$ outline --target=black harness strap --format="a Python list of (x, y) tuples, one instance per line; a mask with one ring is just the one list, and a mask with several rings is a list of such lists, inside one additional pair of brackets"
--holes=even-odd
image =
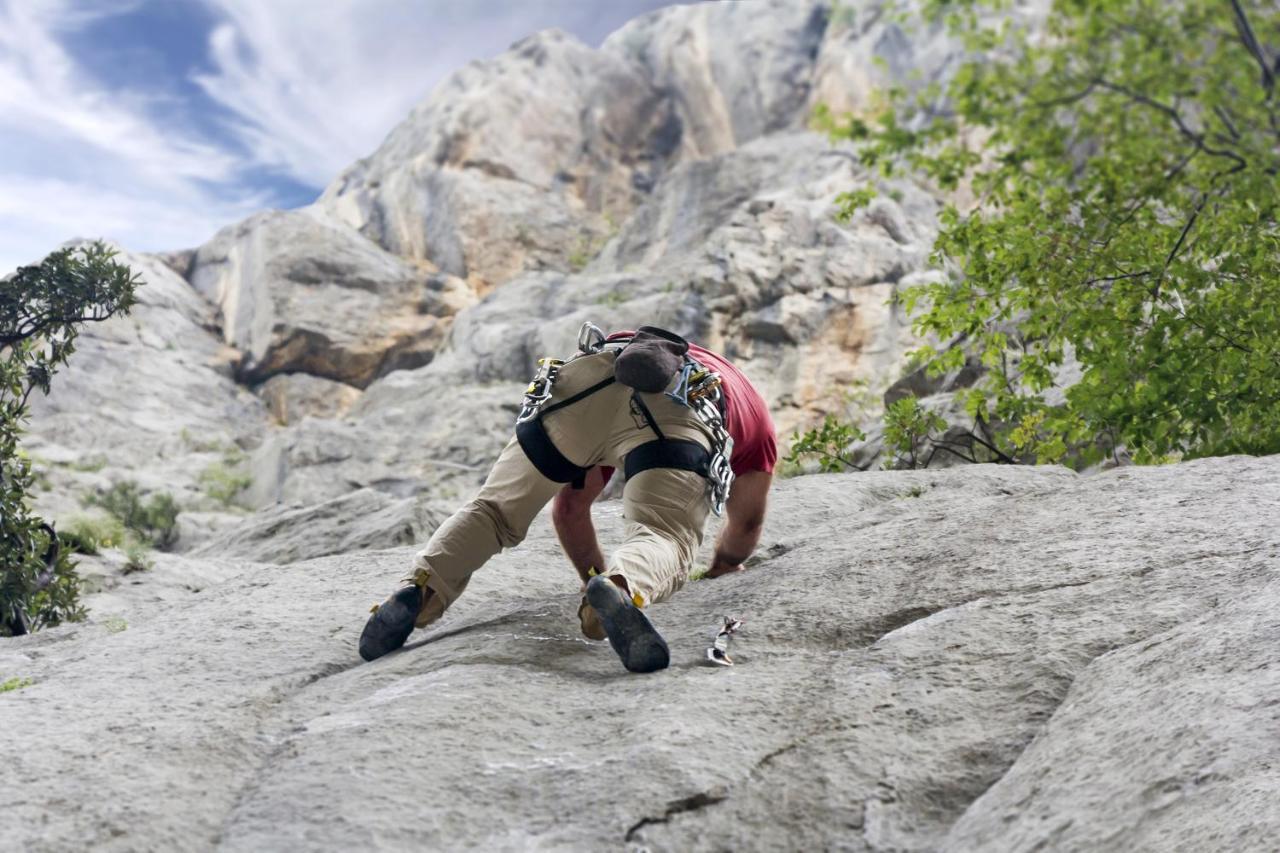
[(709, 451), (700, 444), (694, 441), (678, 439), (660, 439), (640, 445), (630, 452), (625, 459), (625, 477), (629, 480), (638, 473), (655, 468), (672, 468), (694, 472), (705, 478), (709, 476), (711, 455)]
[(660, 429), (650, 410), (640, 397), (638, 393), (633, 393), (632, 398), (648, 424), (659, 440), (665, 440), (665, 436)]
[(540, 418), (534, 419), (518, 424), (516, 428), (516, 437), (522, 449), (530, 461), (544, 477), (554, 482), (563, 483), (571, 483), (575, 489), (582, 489), (588, 469), (577, 465), (562, 454), (548, 436)]
[[(572, 484), (574, 489), (582, 489), (589, 469), (572, 462), (557, 448), (547, 434), (542, 417), (580, 401), (616, 382), (614, 375), (609, 377), (563, 400), (547, 406), (531, 419), (517, 424), (516, 437), (526, 456), (542, 475), (553, 482)], [(631, 397), (658, 440), (639, 445), (626, 456), (624, 473), (627, 479), (652, 468), (669, 468), (689, 471), (706, 478), (710, 477), (711, 452), (695, 441), (666, 438), (649, 409), (637, 392)]]
[(577, 402), (607, 387), (616, 381), (612, 375), (605, 379), (574, 395), (566, 399), (547, 406), (541, 410), (539, 417), (545, 416), (555, 411)]

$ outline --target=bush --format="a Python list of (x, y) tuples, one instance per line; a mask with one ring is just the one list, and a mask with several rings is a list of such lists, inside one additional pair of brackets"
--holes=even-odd
[(49, 393), (52, 376), (72, 356), (80, 327), (86, 322), (99, 322), (130, 310), (139, 278), (126, 266), (114, 261), (115, 253), (101, 243), (56, 251), (38, 265), (22, 267), (0, 285), (0, 636), (17, 635), (65, 620), (83, 619), (76, 569), (53, 528), (31, 513), (29, 498), (35, 481), (29, 461), (21, 457), (18, 442), (32, 392)]
[(136, 572), (149, 571), (154, 567), (154, 562), (150, 557), (149, 549), (145, 544), (136, 540), (129, 540), (125, 546), (125, 553), (126, 561), (122, 568), (122, 573), (128, 575)]
[(123, 525), (115, 517), (103, 518), (77, 516), (57, 532), (65, 547), (76, 553), (87, 555), (97, 555), (101, 548), (120, 546), (125, 540), (125, 531)]
[(800, 460), (810, 457), (816, 458), (822, 472), (837, 472), (845, 470), (866, 470), (863, 466), (856, 464), (850, 451), (853, 444), (864, 439), (866, 435), (853, 424), (840, 421), (835, 415), (828, 415), (821, 426), (803, 433), (794, 434), (790, 452), (783, 462), (799, 467)]
[(180, 510), (172, 496), (167, 493), (156, 493), (144, 503), (138, 484), (132, 481), (124, 481), (113, 485), (107, 492), (90, 498), (90, 503), (100, 507), (117, 519), (125, 529), (136, 535), (142, 542), (161, 548), (167, 548), (176, 542), (178, 534), (176, 520)]

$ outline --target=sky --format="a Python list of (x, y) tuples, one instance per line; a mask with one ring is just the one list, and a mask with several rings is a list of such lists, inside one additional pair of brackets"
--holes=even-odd
[(307, 205), (347, 165), (373, 151), (385, 136), (442, 79), (471, 60), (494, 56), (530, 33), (557, 26), (593, 46), (632, 17), (669, 4), (672, 0), (0, 0), (0, 275), (37, 260), (68, 239), (104, 237), (136, 251), (165, 251), (197, 246), (219, 229), (259, 210)]

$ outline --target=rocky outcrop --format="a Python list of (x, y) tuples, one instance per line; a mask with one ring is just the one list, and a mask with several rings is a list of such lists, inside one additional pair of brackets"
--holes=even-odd
[[(1280, 653), (1280, 537), (1270, 519), (1280, 507), (1280, 460), (1237, 457), (1080, 477), (1062, 469), (996, 467), (795, 478), (780, 484), (760, 555), (743, 574), (695, 583), (650, 611), (673, 647), (673, 667), (651, 676), (628, 675), (608, 647), (577, 635), (578, 584), (543, 517), (526, 543), (481, 571), (449, 617), (398, 653), (365, 666), (354, 651), (367, 604), (384, 596), (410, 564), (412, 549), (352, 554), (283, 566), (183, 563), (196, 584), (147, 602), (148, 585), (120, 586), (89, 622), (0, 643), (0, 678), (32, 679), (30, 686), (0, 694), (0, 730), (23, 747), (8, 759), (17, 783), (0, 790), (8, 842), (21, 849), (530, 849), (1134, 849), (1267, 850), (1280, 828), (1272, 802), (1279, 796), (1275, 657)], [(732, 646), (732, 669), (705, 668), (701, 657), (722, 614), (747, 620)], [(621, 535), (618, 506), (599, 509), (606, 548)]]
[(378, 376), (396, 369), (416, 367), (429, 362), (448, 325), (441, 321), (454, 309), (444, 294), (449, 279), (434, 275), (382, 250), (353, 231), (303, 211), (265, 213), (228, 228), (196, 252), (188, 275), (194, 288), (220, 308), (219, 322), (225, 342), (244, 354), (237, 373), (244, 382), (258, 382), (281, 373), (305, 373), (363, 388)]
[(342, 174), (326, 191), (319, 205), (397, 255), (430, 261), (451, 274), (471, 278), (481, 290), (530, 270), (572, 271), (590, 257), (657, 185), (672, 164), (722, 154), (763, 135), (802, 125), (810, 70), (825, 28), (826, 12), (821, 4), (770, 1), (744, 7), (729, 3), (667, 9), (631, 23), (595, 51), (563, 32), (551, 31), (532, 36), (495, 59), (473, 63), (450, 77), (370, 156)]

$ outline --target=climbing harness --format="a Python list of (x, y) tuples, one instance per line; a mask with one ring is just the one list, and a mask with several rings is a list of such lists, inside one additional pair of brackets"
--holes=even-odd
[(730, 637), (741, 628), (744, 621), (727, 616), (723, 616), (723, 625), (718, 631), (714, 638), (712, 646), (707, 649), (706, 658), (711, 664), (722, 666), (733, 666), (734, 662), (727, 653)]
[[(650, 468), (673, 468), (695, 472), (707, 480), (712, 512), (722, 517), (734, 477), (730, 463), (734, 443), (724, 421), (722, 380), (719, 374), (709, 369), (685, 353), (676, 387), (666, 395), (680, 405), (689, 408), (710, 434), (711, 451), (694, 441), (666, 438), (638, 392), (632, 395), (633, 402), (658, 439), (639, 446), (626, 455), (624, 472), (627, 479)], [(542, 474), (554, 482), (572, 483), (574, 488), (582, 488), (588, 468), (577, 465), (562, 454), (551, 441), (541, 420), (544, 416), (577, 402), (614, 383), (616, 378), (611, 376), (564, 400), (549, 404), (553, 386), (566, 362), (560, 359), (541, 358), (537, 372), (525, 393), (522, 407), (516, 419), (516, 437), (529, 459)], [(586, 321), (579, 331), (577, 357), (600, 353), (608, 346), (618, 345), (620, 351), (630, 343), (631, 337), (608, 338), (598, 326)]]

